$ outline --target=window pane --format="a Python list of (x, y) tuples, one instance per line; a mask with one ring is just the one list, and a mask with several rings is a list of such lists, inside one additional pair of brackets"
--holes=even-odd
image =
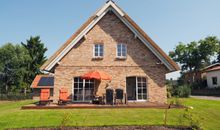
[(140, 83), (138, 83), (138, 87), (142, 87), (142, 84)]
[(74, 83), (77, 82), (78, 82), (79, 78), (77, 77), (75, 78), (74, 79)]
[(82, 77), (81, 79), (80, 77), (78, 82), (82, 83), (83, 81)]
[(103, 45), (100, 45), (100, 51), (103, 51)]
[(141, 78), (139, 76), (137, 79), (138, 82), (141, 82)]
[(95, 48), (95, 52), (98, 52), (98, 48)]
[(74, 89), (78, 89), (78, 83), (75, 82), (74, 85)]
[(138, 99), (142, 100), (140, 99), (142, 99), (142, 95), (138, 94)]
[(124, 44), (122, 47), (122, 51), (126, 51), (126, 46)]
[(146, 83), (146, 78), (143, 78), (142, 81)]
[(100, 46), (97, 44), (95, 44), (95, 48), (98, 48)]
[(121, 49), (118, 48), (117, 51), (119, 53), (121, 53)]
[(126, 57), (126, 52), (122, 52), (122, 56)]
[(145, 94), (146, 94), (146, 87), (145, 89), (144, 87), (142, 92)]
[(147, 99), (147, 96), (145, 95), (143, 95), (143, 99)]
[(142, 89), (138, 88), (138, 94), (142, 93)]
[(142, 84), (143, 88), (146, 88), (146, 83), (143, 82)]
[(117, 46), (118, 50), (121, 50), (121, 44), (118, 44)]

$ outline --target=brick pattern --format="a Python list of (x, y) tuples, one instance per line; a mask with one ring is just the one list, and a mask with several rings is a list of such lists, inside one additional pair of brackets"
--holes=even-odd
[[(59, 92), (58, 90), (63, 87), (68, 89), (70, 94), (72, 93), (73, 78), (80, 76), (92, 70), (100, 70), (104, 71), (112, 76), (112, 80), (109, 84), (108, 81), (101, 81), (100, 83), (96, 83), (96, 95), (102, 95), (105, 91), (107, 84), (114, 88), (123, 87), (126, 92), (126, 77), (133, 76), (143, 76), (147, 78), (148, 96), (148, 101), (153, 102), (158, 102), (162, 103), (166, 102), (165, 74), (169, 71), (165, 66), (161, 64), (157, 64), (160, 60), (137, 38), (135, 38), (134, 34), (113, 14), (108, 13), (98, 22), (80, 42), (76, 44), (68, 54), (61, 60), (59, 65), (55, 69), (54, 101), (56, 102), (58, 100)], [(127, 56), (126, 60), (120, 60), (116, 58), (116, 49), (117, 43), (123, 43), (127, 45)], [(93, 47), (95, 43), (100, 43), (104, 44), (104, 55), (103, 59), (93, 59)]]

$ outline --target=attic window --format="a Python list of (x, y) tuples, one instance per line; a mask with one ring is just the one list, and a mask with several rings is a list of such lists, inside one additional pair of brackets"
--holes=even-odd
[(103, 44), (96, 44), (94, 45), (94, 49), (93, 54), (94, 52), (93, 57), (96, 58), (103, 58), (104, 51), (104, 47)]
[(127, 48), (126, 44), (120, 43), (118, 44), (117, 45), (117, 58), (122, 59), (126, 59), (127, 53)]

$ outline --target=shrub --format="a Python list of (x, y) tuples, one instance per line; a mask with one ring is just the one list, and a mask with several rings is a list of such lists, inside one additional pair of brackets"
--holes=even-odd
[(27, 93), (26, 95), (22, 93), (10, 93), (6, 94), (0, 94), (0, 100), (19, 100), (32, 99), (33, 95), (32, 93)]
[(181, 99), (177, 98), (173, 98), (170, 102), (171, 105), (182, 106), (183, 106), (183, 101)]
[(190, 109), (192, 108), (188, 107), (184, 109), (184, 113), (180, 115), (179, 119), (179, 123), (182, 125), (187, 125), (185, 124), (186, 122), (184, 121), (187, 121), (192, 128), (194, 130), (198, 130), (202, 129), (202, 125), (200, 121), (198, 120), (201, 118), (196, 115), (192, 113)]
[(173, 87), (168, 89), (168, 90), (171, 94), (172, 96), (179, 97), (189, 97), (191, 93), (191, 89), (190, 86), (186, 85), (182, 85), (180, 86), (173, 86)]
[(189, 97), (191, 93), (191, 88), (187, 85), (181, 85), (183, 86), (178, 86), (176, 90), (177, 96), (180, 97)]

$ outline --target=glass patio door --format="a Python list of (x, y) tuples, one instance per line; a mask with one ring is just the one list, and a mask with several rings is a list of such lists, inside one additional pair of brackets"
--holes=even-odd
[(89, 102), (91, 101), (93, 97), (94, 87), (94, 80), (89, 80), (81, 79), (80, 77), (76, 77), (74, 78), (73, 93), (73, 101), (78, 102)]
[(136, 82), (137, 96), (137, 100), (146, 100), (147, 98), (147, 89), (146, 82), (146, 78), (142, 77), (136, 77)]
[(126, 86), (127, 96), (128, 100), (133, 101), (146, 101), (147, 99), (147, 82), (145, 77), (127, 77), (126, 80)]

